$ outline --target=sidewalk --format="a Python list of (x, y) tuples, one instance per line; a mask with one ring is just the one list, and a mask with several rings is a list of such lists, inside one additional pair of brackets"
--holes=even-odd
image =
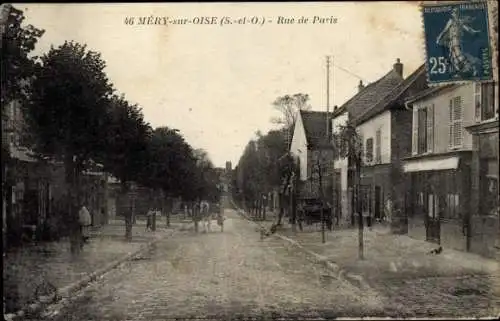
[[(326, 232), (326, 242), (322, 244), (321, 225), (304, 226), (303, 231), (293, 232), (288, 220), (284, 220), (282, 227), (278, 228), (275, 236), (292, 243), (332, 270), (336, 275), (376, 295), (381, 295), (386, 298), (387, 309), (393, 309), (400, 315), (411, 317), (422, 317), (437, 316), (441, 317), (460, 316), (489, 317), (500, 316), (500, 262), (470, 253), (444, 248), (440, 254), (429, 254), (430, 251), (437, 248), (436, 244), (414, 239), (407, 236), (391, 234), (389, 228), (379, 225), (364, 229), (364, 260), (358, 260), (358, 228), (344, 228)], [(273, 222), (265, 220), (267, 222), (255, 222), (269, 230)]]
[(442, 315), (454, 315), (466, 312), (478, 316), (487, 314), (496, 315), (500, 314), (500, 262), (477, 255), (445, 248), (440, 254), (428, 254), (438, 245), (414, 239), (404, 235), (392, 235), (387, 227), (379, 226), (364, 229), (364, 260), (358, 260), (358, 228), (328, 231), (326, 237), (326, 242), (322, 243), (321, 233), (319, 229), (293, 233), (289, 225), (285, 225), (278, 233), (298, 242), (300, 246), (321, 256), (338, 267), (340, 274), (356, 280), (385, 296), (396, 306), (410, 315)]
[(124, 238), (125, 228), (123, 220), (114, 220), (102, 227), (92, 229), (89, 243), (85, 244), (82, 253), (76, 257), (71, 257), (69, 240), (65, 239), (58, 242), (51, 242), (25, 246), (8, 253), (4, 260), (4, 296), (9, 310), (4, 313), (13, 313), (31, 303), (36, 302), (35, 293), (37, 286), (48, 281), (60, 290), (84, 279), (93, 273), (105, 268), (113, 262), (138, 251), (149, 243), (167, 236), (183, 225), (180, 219), (171, 218), (171, 228), (165, 229), (165, 217), (156, 221), (157, 230), (153, 232), (145, 232), (146, 221), (138, 219), (132, 230), (133, 236), (131, 242), (126, 242)]

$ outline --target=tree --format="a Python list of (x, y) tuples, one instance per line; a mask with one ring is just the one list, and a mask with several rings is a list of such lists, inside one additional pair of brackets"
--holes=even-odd
[[(121, 182), (121, 195), (123, 200), (129, 191), (129, 182), (140, 180), (140, 173), (146, 165), (146, 151), (149, 141), (151, 133), (151, 128), (145, 121), (141, 109), (136, 105), (132, 105), (122, 96), (113, 95), (110, 100), (110, 106), (106, 116), (107, 121), (106, 126), (106, 150), (101, 154), (99, 158), (104, 165), (104, 170), (114, 175)], [(127, 240), (131, 240), (132, 234), (132, 212), (127, 210), (125, 214), (125, 236)]]
[(69, 186), (70, 212), (72, 236), (71, 248), (73, 253), (79, 251), (81, 239), (77, 223), (78, 216), (77, 207), (80, 203), (79, 183), (82, 171), (91, 159), (98, 159), (107, 148), (106, 127), (109, 103), (113, 89), (104, 71), (106, 65), (99, 53), (87, 50), (86, 46), (73, 42), (66, 42), (57, 48), (52, 48), (42, 57), (40, 66), (36, 68), (29, 102), (25, 107), (25, 116), (30, 129), (34, 151), (40, 155), (64, 161), (66, 180)]
[(2, 114), (7, 103), (13, 100), (18, 100), (25, 101), (29, 92), (30, 81), (34, 72), (35, 62), (34, 58), (30, 58), (29, 54), (33, 51), (38, 40), (44, 33), (45, 31), (30, 25), (23, 27), (21, 26), (25, 18), (23, 11), (17, 9), (8, 4), (4, 4), (2, 10), (2, 40), (1, 46), (2, 50), (1, 69), (2, 73), (1, 86), (1, 94)]
[[(1, 54), (1, 108), (2, 126), (5, 126), (4, 120), (9, 116), (6, 112), (8, 104), (14, 101), (26, 102), (30, 81), (35, 64), (33, 59), (28, 56), (34, 49), (39, 38), (43, 35), (44, 31), (31, 25), (22, 27), (22, 23), (25, 18), (23, 12), (15, 8), (9, 4), (1, 4), (1, 11)], [(2, 196), (5, 201), (6, 208), (3, 215), (6, 215), (5, 223), (3, 227), (4, 233), (4, 249), (6, 248), (7, 234), (19, 230), (13, 226), (11, 211), (12, 207), (12, 201), (7, 196), (13, 185), (13, 171), (11, 167), (11, 158), (9, 145), (2, 138)]]
[[(364, 256), (363, 251), (363, 219), (361, 211), (360, 188), (360, 173), (362, 164), (363, 148), (362, 137), (357, 132), (355, 126), (352, 122), (348, 122), (344, 125), (339, 125), (339, 130), (333, 136), (334, 149), (335, 153), (334, 157), (348, 158), (348, 163), (350, 167), (352, 166), (355, 171), (354, 194), (354, 203), (356, 207), (355, 211), (358, 215), (358, 224), (359, 258), (363, 259)], [(354, 214), (354, 208), (353, 210), (353, 216)]]
[[(184, 199), (189, 200), (193, 199), (195, 186), (194, 183), (196, 167), (196, 161), (191, 147), (185, 140), (178, 130), (167, 127), (159, 127), (153, 131), (148, 149), (147, 164), (144, 168), (141, 181), (146, 186), (152, 189), (158, 198), (159, 195), (163, 202), (165, 197), (168, 203), (173, 196), (180, 196)], [(167, 226), (170, 224), (169, 217), (171, 207), (169, 202), (169, 207), (166, 211)]]
[(271, 121), (276, 124), (282, 125), (285, 127), (286, 133), (285, 131), (287, 144), (289, 144), (291, 137), (293, 128), (297, 115), (300, 110), (308, 110), (312, 108), (309, 104), (309, 94), (297, 93), (297, 94), (281, 96), (275, 99), (275, 100), (272, 104), (275, 109), (280, 112), (281, 116), (272, 118)]

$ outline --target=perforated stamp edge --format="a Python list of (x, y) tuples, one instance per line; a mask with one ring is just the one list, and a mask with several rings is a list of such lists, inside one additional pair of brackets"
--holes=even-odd
[(487, 6), (487, 21), (486, 21), (489, 37), (493, 77), (493, 81), (498, 81), (498, 66), (497, 57), (498, 55), (496, 46), (494, 46), (494, 38), (492, 35), (492, 24), (490, 23), (492, 15), (493, 9), (491, 5), (495, 0), (456, 0), (452, 1), (440, 0), (435, 0), (431, 1), (419, 1), (419, 7), (421, 19), (421, 28), (422, 42), (421, 47), (423, 51), (425, 59), (425, 66), (427, 85), (430, 87), (439, 87), (449, 85), (460, 85), (473, 83), (477, 82), (484, 83), (492, 82), (492, 80), (461, 80), (437, 82), (431, 82), (429, 76), (429, 67), (427, 51), (424, 17), (424, 8), (428, 7), (437, 6), (453, 5), (462, 3), (485, 2)]

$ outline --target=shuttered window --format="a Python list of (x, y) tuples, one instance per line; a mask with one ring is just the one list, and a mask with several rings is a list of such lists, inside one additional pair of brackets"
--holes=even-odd
[(427, 113), (427, 109), (425, 108), (422, 108), (418, 109), (418, 152), (419, 154), (427, 152), (427, 122), (428, 118)]
[(375, 162), (377, 163), (381, 163), (381, 129), (378, 129), (376, 132), (375, 145)]
[(480, 119), (483, 121), (495, 118), (496, 114), (495, 97), (495, 83), (482, 83), (481, 86), (481, 104)]
[(480, 82), (476, 82), (474, 88), (474, 94), (475, 114), (475, 118), (476, 122), (480, 122), (481, 120), (481, 84)]
[(427, 120), (426, 118), (427, 124), (427, 133), (426, 131), (427, 137), (427, 152), (431, 152), (433, 151), (434, 141), (434, 105), (430, 105), (432, 106), (427, 107)]
[(366, 140), (366, 161), (367, 163), (371, 163), (373, 160), (373, 138), (370, 138)]
[(462, 99), (459, 95), (449, 101), (449, 147), (453, 149), (458, 148), (462, 146), (463, 136), (462, 118), (463, 116), (462, 103)]
[(414, 108), (413, 111), (412, 131), (412, 155), (416, 155), (418, 152), (418, 116), (417, 112), (418, 112), (417, 108)]

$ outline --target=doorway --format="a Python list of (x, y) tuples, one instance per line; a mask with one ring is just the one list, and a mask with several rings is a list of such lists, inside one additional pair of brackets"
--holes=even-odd
[(438, 201), (439, 199), (436, 194), (432, 193), (426, 193), (425, 196), (426, 199), (424, 204), (426, 204), (425, 208), (426, 218), (426, 237), (427, 241), (433, 242), (439, 244), (440, 244), (440, 223), (439, 206)]

